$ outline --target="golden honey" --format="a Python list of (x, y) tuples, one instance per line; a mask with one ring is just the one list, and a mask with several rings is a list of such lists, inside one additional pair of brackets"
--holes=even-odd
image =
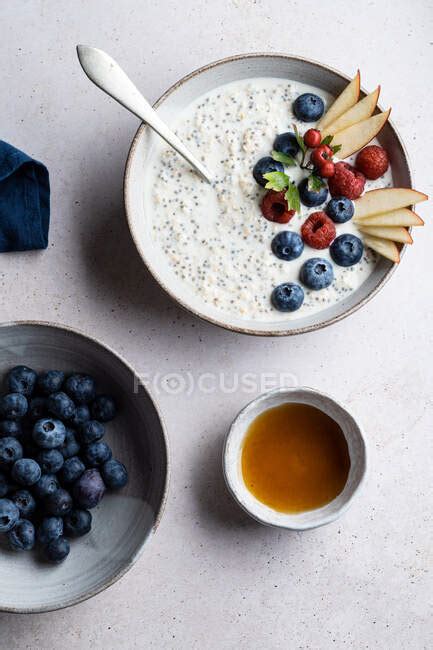
[(346, 483), (350, 467), (350, 459), (346, 439), (339, 425), (330, 417), (320, 410), (310, 405), (297, 403), (288, 403), (270, 409), (260, 414), (250, 425), (247, 431), (242, 450), (241, 463), (243, 479), (248, 489), (258, 500), (277, 511), (288, 513), (297, 513), (321, 507), (333, 500), (343, 489)]

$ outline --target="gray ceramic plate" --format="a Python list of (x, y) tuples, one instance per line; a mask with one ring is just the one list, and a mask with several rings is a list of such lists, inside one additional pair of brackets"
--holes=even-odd
[[(199, 317), (225, 328), (249, 334), (274, 336), (304, 333), (329, 325), (354, 312), (374, 296), (390, 276), (396, 266), (384, 258), (379, 260), (373, 272), (361, 287), (339, 303), (314, 315), (291, 320), (283, 317), (277, 322), (263, 322), (245, 319), (224, 313), (207, 304), (178, 280), (152, 241), (144, 191), (144, 176), (151, 157), (155, 135), (143, 124), (136, 133), (129, 154), (125, 171), (124, 188), (125, 206), (130, 229), (137, 248), (144, 262), (160, 285), (181, 305)], [(251, 54), (232, 57), (208, 65), (192, 73), (170, 88), (155, 104), (163, 119), (169, 124), (173, 123), (177, 114), (196, 98), (220, 85), (240, 79), (269, 76), (307, 83), (335, 95), (341, 92), (349, 80), (346, 76), (333, 69), (312, 61), (296, 57), (278, 54)], [(390, 154), (394, 186), (411, 187), (411, 177), (404, 147), (392, 123), (388, 122), (382, 130), (378, 139)]]
[(95, 377), (101, 390), (113, 393), (121, 408), (118, 418), (107, 425), (107, 440), (113, 449), (114, 455), (128, 467), (130, 478), (128, 486), (121, 491), (107, 494), (99, 506), (92, 511), (93, 521), (92, 531), (85, 537), (71, 542), (71, 553), (65, 562), (58, 566), (40, 563), (35, 552), (17, 554), (8, 550), (2, 540), (0, 547), (0, 610), (18, 612), (36, 612), (54, 610), (77, 603), (98, 593), (119, 579), (135, 562), (149, 537), (155, 531), (160, 519), (167, 491), (168, 469), (168, 452), (166, 436), (161, 418), (151, 397), (139, 382), (133, 370), (110, 349), (76, 331), (42, 323), (16, 323), (0, 325), (0, 376), (13, 365), (25, 364), (37, 369), (57, 368), (67, 371), (75, 370), (88, 372)]

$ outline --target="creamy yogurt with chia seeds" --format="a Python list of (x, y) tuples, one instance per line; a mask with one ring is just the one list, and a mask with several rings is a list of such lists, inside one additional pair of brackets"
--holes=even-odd
[[(298, 231), (309, 214), (325, 207), (307, 208), (303, 206), (300, 214), (296, 214), (288, 224), (279, 224), (267, 221), (262, 215), (260, 205), (265, 190), (257, 185), (252, 175), (252, 169), (259, 158), (270, 154), (275, 137), (280, 133), (293, 130), (293, 123), (303, 132), (315, 124), (298, 122), (292, 111), (292, 102), (302, 93), (311, 92), (321, 95), (327, 107), (334, 99), (330, 94), (311, 86), (276, 78), (253, 78), (229, 83), (201, 96), (179, 115), (175, 125), (176, 132), (193, 153), (197, 155), (215, 176), (211, 186), (194, 173), (178, 154), (164, 144), (159, 144), (148, 174), (146, 192), (151, 199), (151, 237), (179, 280), (184, 283), (206, 303), (222, 311), (242, 318), (263, 321), (294, 319), (318, 312), (345, 298), (359, 287), (371, 273), (376, 262), (376, 255), (366, 247), (362, 260), (352, 267), (340, 267), (333, 263), (335, 278), (331, 287), (317, 291), (304, 287), (305, 301), (297, 312), (282, 314), (271, 305), (270, 296), (275, 286), (288, 281), (299, 283), (299, 271), (304, 261), (312, 257), (330, 258), (329, 249), (315, 250), (306, 245), (301, 256), (293, 261), (281, 261), (271, 252), (271, 240), (281, 230)], [(392, 185), (390, 169), (382, 179), (366, 182), (365, 191)], [(350, 221), (344, 224), (336, 224), (337, 236), (344, 233), (359, 234), (355, 224)], [(308, 172), (291, 166), (287, 172), (298, 183)]]

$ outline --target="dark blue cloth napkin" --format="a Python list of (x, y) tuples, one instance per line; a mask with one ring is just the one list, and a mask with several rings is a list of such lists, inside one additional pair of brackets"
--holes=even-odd
[(50, 192), (48, 171), (44, 165), (0, 139), (0, 252), (21, 251), (47, 248), (50, 214)]

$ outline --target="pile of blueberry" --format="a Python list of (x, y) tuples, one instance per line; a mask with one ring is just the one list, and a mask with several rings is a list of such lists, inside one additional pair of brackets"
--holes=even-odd
[(47, 561), (62, 562), (70, 552), (68, 538), (81, 537), (90, 531), (92, 520), (90, 510), (100, 502), (106, 490), (123, 488), (128, 480), (127, 470), (121, 462), (112, 458), (112, 451), (103, 438), (105, 431), (104, 423), (111, 421), (116, 416), (116, 406), (113, 398), (107, 395), (97, 395), (94, 379), (87, 375), (74, 373), (66, 377), (62, 371), (54, 370), (38, 373), (24, 365), (11, 368), (6, 377), (7, 393), (0, 396), (0, 532), (5, 534), (12, 549), (18, 551), (30, 550), (38, 545)]
[[(335, 224), (342, 224), (351, 219), (354, 213), (353, 203), (345, 197), (335, 197), (328, 203), (324, 212), (316, 212), (310, 215), (304, 223), (301, 229), (302, 236), (292, 231), (280, 231), (273, 239), (271, 245), (272, 251), (278, 258), (288, 261), (298, 258), (304, 250), (304, 241), (311, 247), (317, 249), (329, 248), (330, 256), (336, 265), (346, 267), (354, 265), (361, 260), (364, 249), (362, 241), (353, 234), (345, 233), (336, 237)], [(334, 279), (334, 270), (330, 261), (320, 257), (314, 257), (306, 260), (300, 270), (299, 278), (303, 285), (314, 291), (323, 289), (331, 285)], [(286, 282), (274, 288), (271, 297), (271, 301), (274, 307), (280, 311), (292, 312), (300, 308), (304, 300), (304, 289), (296, 283)]]

